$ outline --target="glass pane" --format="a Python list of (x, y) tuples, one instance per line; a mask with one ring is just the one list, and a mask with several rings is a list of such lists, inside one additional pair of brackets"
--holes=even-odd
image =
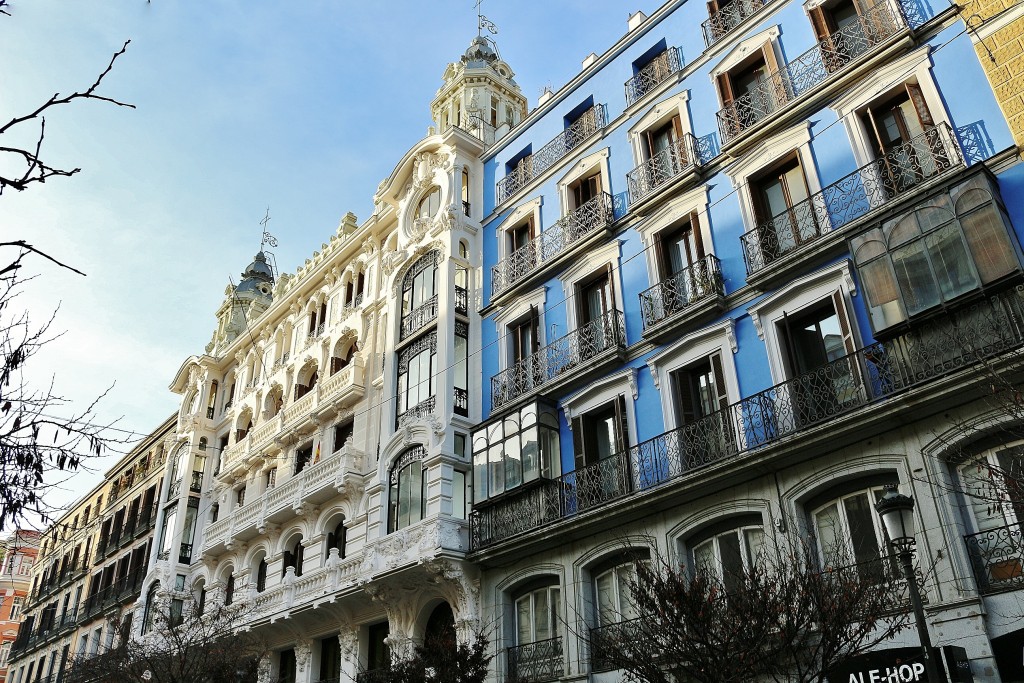
[(487, 472), (487, 455), (485, 451), (474, 455), (474, 487), (477, 500), (484, 500), (490, 496), (487, 485), (488, 481)]
[(598, 618), (600, 626), (615, 623), (619, 620), (616, 613), (617, 612), (614, 579), (614, 571), (606, 571), (598, 576), (596, 580), (597, 599), (598, 607)]
[(522, 475), (523, 481), (531, 481), (537, 478), (540, 474), (540, 466), (538, 454), (537, 431), (537, 427), (531, 427), (522, 431), (521, 438)]
[(512, 435), (504, 441), (505, 478), (505, 487), (507, 491), (520, 485), (523, 480), (523, 475), (521, 457), (519, 449), (519, 435)]
[(542, 589), (534, 592), (534, 608), (535, 628), (534, 632), (536, 640), (545, 640), (552, 637), (548, 598), (548, 594), (547, 589)]
[(1002, 483), (996, 484), (992, 478), (997, 476), (990, 466), (987, 457), (983, 457), (960, 466), (959, 472), (964, 494), (971, 508), (978, 531), (982, 532), (1007, 525), (1008, 521), (1004, 513), (1005, 505), (999, 504), (1003, 496), (1000, 491), (1003, 487)]
[(744, 532), (748, 562), (750, 567), (759, 567), (763, 559), (762, 554), (764, 546), (765, 535), (763, 528), (747, 528)]
[(859, 265), (864, 263), (871, 259), (882, 255), (886, 253), (886, 248), (882, 236), (882, 232), (878, 227), (863, 234), (851, 239), (851, 251), (855, 257), (855, 262)]
[(467, 519), (466, 492), (466, 476), (464, 472), (457, 470), (453, 472), (452, 487), (452, 504), (453, 508), (452, 517), (459, 519)]
[(516, 601), (517, 642), (517, 644), (523, 644), (533, 642), (531, 610), (531, 603), (532, 595), (526, 595)]
[(879, 558), (879, 551), (881, 544), (877, 536), (874, 525), (877, 514), (873, 508), (866, 493), (862, 493), (844, 499), (843, 503), (848, 521), (851, 541), (853, 546), (854, 558), (856, 563), (870, 562)]
[(955, 224), (951, 223), (927, 235), (926, 240), (943, 298), (947, 301), (978, 287), (979, 283), (976, 277), (959, 229)]
[(488, 489), (490, 496), (494, 496), (504, 492), (505, 488), (504, 479), (505, 469), (504, 471), (503, 452), (502, 444), (491, 446), (489, 454), (490, 470), (490, 481)]
[(396, 520), (396, 528), (403, 528), (408, 526), (409, 522), (411, 498), (410, 490), (411, 486), (409, 467), (408, 466), (399, 473), (398, 509)]
[(694, 559), (694, 569), (698, 572), (707, 572), (714, 576), (718, 575), (717, 563), (714, 558), (714, 539), (710, 539), (694, 547), (693, 551)]
[(986, 207), (961, 218), (960, 222), (970, 248), (982, 282), (987, 284), (1020, 268), (1014, 250), (1010, 242), (1002, 216), (993, 203)]
[(848, 551), (844, 542), (837, 504), (832, 503), (817, 512), (814, 516), (815, 528), (821, 552), (826, 565), (830, 567), (837, 567), (847, 564)]
[(618, 566), (616, 573), (617, 577), (617, 585), (619, 604), (619, 612), (622, 620), (634, 619), (637, 615), (633, 603), (632, 589), (630, 587), (635, 581), (635, 566), (631, 563)]
[(870, 263), (859, 267), (862, 283), (867, 295), (867, 299), (872, 322), (876, 330), (881, 330), (903, 321), (906, 317), (898, 297), (895, 278), (891, 270), (887, 259), (877, 259)]
[(916, 240), (892, 252), (892, 262), (909, 314), (914, 315), (940, 303), (939, 291), (928, 263), (922, 240)]
[(421, 463), (414, 463), (410, 465), (411, 473), (410, 518), (410, 523), (415, 523), (419, 521), (423, 518), (424, 506), (424, 493), (423, 489), (424, 481), (424, 473)]
[(742, 588), (744, 578), (743, 573), (744, 569), (740, 546), (738, 532), (730, 532), (717, 537), (721, 557), (722, 575), (727, 591), (732, 592)]

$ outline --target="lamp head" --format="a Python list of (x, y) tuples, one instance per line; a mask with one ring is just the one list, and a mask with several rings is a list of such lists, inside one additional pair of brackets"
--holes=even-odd
[(895, 485), (889, 485), (885, 495), (876, 503), (875, 508), (881, 518), (887, 532), (890, 541), (894, 546), (907, 548), (915, 542), (915, 523), (913, 514), (914, 502), (912, 497), (899, 493)]

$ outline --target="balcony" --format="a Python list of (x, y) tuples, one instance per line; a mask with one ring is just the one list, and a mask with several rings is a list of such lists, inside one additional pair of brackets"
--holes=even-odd
[(746, 19), (768, 4), (768, 0), (734, 0), (728, 4), (722, 5), (718, 11), (710, 15), (708, 19), (702, 22), (702, 30), (706, 46), (709, 47), (726, 36)]
[(204, 552), (239, 536), (250, 537), (256, 535), (257, 528), (264, 526), (267, 521), (279, 521), (294, 515), (293, 507), (302, 502), (319, 503), (336, 495), (335, 491), (340, 490), (350, 484), (362, 482), (363, 454), (350, 446), (346, 446), (317, 463), (305, 468), (299, 475), (295, 475), (248, 504), (238, 508), (205, 528), (202, 548)]
[(602, 192), (554, 224), (528, 243), (492, 267), (492, 301), (518, 283), (531, 279), (553, 263), (564, 258), (585, 242), (587, 237), (598, 234), (614, 222), (613, 202), (610, 195)]
[(951, 130), (945, 123), (927, 129), (920, 135), (888, 151), (884, 157), (873, 161), (761, 224), (740, 237), (748, 275), (753, 276), (789, 254), (797, 252), (827, 235), (838, 231), (950, 170), (962, 167), (963, 159)]
[(670, 47), (650, 61), (625, 83), (625, 94), (627, 106), (631, 106), (651, 92), (660, 84), (682, 69), (683, 65), (682, 55), (679, 49), (675, 47)]
[(682, 270), (639, 294), (645, 335), (666, 327), (662, 323), (683, 319), (692, 320), (696, 313), (718, 310), (725, 293), (720, 261), (713, 255), (709, 255)]
[[(597, 463), (541, 483), (472, 514), (472, 545), (477, 550), (513, 537), (652, 490), (668, 482), (680, 480), (707, 468), (755, 453), (802, 433), (884, 401), (1024, 346), (1024, 284), (935, 320), (891, 340), (874, 343), (811, 371), (743, 399), (697, 421), (649, 439)], [(998, 561), (976, 566), (978, 572), (996, 566), (996, 576), (1018, 578), (1015, 564), (998, 565)], [(985, 549), (998, 546), (997, 537), (978, 535), (973, 542), (979, 558)], [(1019, 529), (1005, 531), (1003, 547), (1021, 549)]]
[(491, 379), (491, 395), (493, 410), (539, 391), (567, 384), (574, 380), (580, 380), (600, 368), (600, 361), (612, 357), (620, 357), (626, 346), (625, 322), (623, 312), (611, 310), (594, 320), (584, 324), (569, 334), (517, 362)]
[(1022, 525), (1018, 523), (1004, 526), (965, 536), (964, 538), (980, 593), (987, 594), (1008, 590), (1020, 589), (1024, 584), (1024, 536), (1022, 536)]
[(400, 341), (408, 338), (435, 320), (438, 314), (438, 296), (436, 294), (425, 302), (402, 316), (400, 335)]
[(178, 563), (187, 565), (191, 564), (192, 558), (193, 545), (191, 544), (181, 543), (179, 547)]
[(640, 642), (644, 635), (644, 626), (639, 618), (601, 626), (590, 629), (590, 635), (589, 639), (591, 658), (591, 667), (594, 672), (612, 671), (618, 668), (615, 662), (605, 654), (612, 650), (612, 646), (624, 642)]
[(458, 286), (455, 286), (455, 313), (465, 316), (468, 315), (468, 292), (466, 288)]
[(603, 105), (598, 104), (587, 110), (561, 133), (533, 154), (522, 159), (513, 171), (509, 172), (496, 186), (497, 204), (502, 203), (517, 193), (534, 179), (556, 164), (560, 160), (587, 140), (606, 125), (606, 116)]
[(726, 105), (717, 114), (723, 147), (730, 145), (742, 135), (791, 103), (805, 97), (819, 86), (832, 79), (875, 48), (906, 28), (905, 18), (887, 3), (880, 3), (784, 66), (762, 78), (757, 85)]
[(510, 680), (526, 683), (537, 683), (556, 680), (564, 675), (565, 671), (563, 656), (562, 637), (557, 637), (549, 639), (507, 648), (508, 675)]
[(627, 173), (627, 187), (631, 209), (639, 202), (650, 196), (658, 189), (665, 187), (673, 181), (696, 171), (703, 162), (713, 158), (714, 152), (708, 139), (699, 140), (689, 133), (685, 133), (681, 138), (675, 141), (668, 147)]

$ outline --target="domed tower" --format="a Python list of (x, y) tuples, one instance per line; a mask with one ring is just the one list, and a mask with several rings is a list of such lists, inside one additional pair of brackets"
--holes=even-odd
[(432, 119), (442, 132), (450, 126), (462, 128), (489, 144), (499, 139), (520, 122), (527, 114), (527, 102), (514, 78), (514, 74), (508, 64), (501, 60), (491, 40), (479, 35), (473, 39), (459, 62), (448, 64), (443, 76), (444, 85), (440, 88), (431, 104)]
[(225, 299), (217, 312), (218, 326), (213, 338), (206, 348), (207, 353), (217, 355), (238, 336), (245, 332), (249, 323), (259, 317), (269, 306), (273, 299), (272, 289), (275, 281), (273, 271), (264, 253), (260, 251), (242, 273), (242, 279), (237, 286), (229, 285), (225, 291)]

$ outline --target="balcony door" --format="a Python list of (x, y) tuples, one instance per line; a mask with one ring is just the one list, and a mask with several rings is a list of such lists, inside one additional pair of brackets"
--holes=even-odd
[(539, 350), (539, 316), (536, 306), (531, 306), (529, 314), (515, 323), (509, 325), (508, 329), (510, 346), (509, 361), (509, 367), (517, 367), (516, 380), (521, 391), (528, 391), (541, 384), (544, 380), (544, 366), (537, 354)]
[(626, 414), (625, 397), (621, 394), (614, 399), (572, 419), (574, 451), (577, 470), (593, 465), (625, 451), (628, 447), (629, 432)]
[(657, 186), (678, 174), (688, 163), (685, 146), (680, 144), (683, 134), (680, 116), (677, 114), (670, 120), (647, 131), (644, 135), (644, 150), (649, 167), (650, 186)]
[(816, 215), (809, 201), (809, 192), (805, 176), (798, 157), (793, 157), (754, 180), (752, 184), (752, 196), (756, 221), (759, 227), (759, 240), (767, 263), (793, 250), (803, 242), (817, 236), (818, 231)]
[(591, 200), (598, 196), (602, 190), (601, 173), (598, 171), (571, 184), (569, 193), (572, 203), (569, 209), (572, 210), (578, 209)]
[(672, 373), (674, 400), (677, 424), (681, 427), (679, 433), (679, 449), (685, 460), (683, 466), (687, 469), (717, 460), (735, 450), (735, 438), (728, 409), (729, 403), (720, 353), (716, 353)]
[(862, 116), (863, 124), (868, 132), (873, 151), (878, 161), (877, 168), (890, 195), (894, 195), (945, 169), (942, 160), (945, 156), (941, 141), (935, 130), (935, 123), (919, 86), (913, 83), (906, 83), (903, 90), (894, 96), (868, 107)]
[(694, 264), (704, 259), (705, 255), (697, 212), (692, 212), (686, 221), (658, 233), (656, 237), (656, 252), (661, 280), (665, 280), (687, 269), (692, 268)]
[(718, 89), (726, 114), (726, 137), (732, 137), (753, 125), (773, 112), (788, 100), (788, 92), (771, 42), (766, 42), (755, 56), (727, 72), (718, 76)]
[(610, 265), (602, 272), (577, 288), (577, 299), (578, 327), (590, 326), (596, 328), (601, 326), (600, 321), (605, 320), (610, 312), (614, 310), (615, 306), (614, 292), (611, 277), (611, 267)]

